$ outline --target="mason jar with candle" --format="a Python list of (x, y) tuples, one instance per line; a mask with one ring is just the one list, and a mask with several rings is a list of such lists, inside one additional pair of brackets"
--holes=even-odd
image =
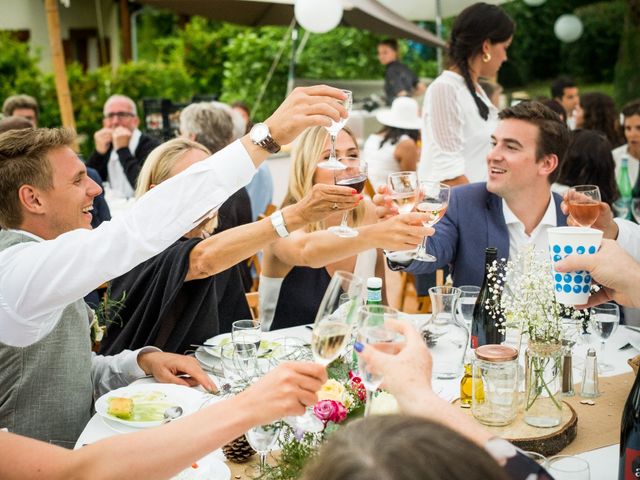
[(472, 370), (473, 379), (472, 386), (472, 415), (481, 423), (492, 426), (502, 426), (510, 424), (516, 418), (518, 411), (518, 350), (511, 346), (490, 344), (478, 347), (475, 351), (475, 357)]

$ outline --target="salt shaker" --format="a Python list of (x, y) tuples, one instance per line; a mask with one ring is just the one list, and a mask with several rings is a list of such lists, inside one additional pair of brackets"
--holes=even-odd
[(581, 396), (585, 398), (594, 398), (600, 395), (598, 387), (598, 372), (596, 352), (594, 348), (589, 348), (587, 353), (581, 388)]
[(574, 396), (575, 394), (573, 389), (572, 360), (572, 352), (570, 347), (565, 347), (563, 359), (563, 370), (562, 391), (564, 396)]

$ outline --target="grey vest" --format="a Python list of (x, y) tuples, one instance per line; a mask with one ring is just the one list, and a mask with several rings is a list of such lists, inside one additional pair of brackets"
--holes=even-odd
[[(50, 333), (34, 344), (24, 347), (9, 346), (0, 342), (0, 427), (6, 427), (11, 432), (47, 441), (75, 442), (91, 417), (93, 395), (91, 375), (91, 349), (87, 310), (84, 301), (80, 299), (65, 308), (59, 321)], [(35, 240), (24, 235), (2, 230), (0, 234), (0, 251), (16, 244)]]

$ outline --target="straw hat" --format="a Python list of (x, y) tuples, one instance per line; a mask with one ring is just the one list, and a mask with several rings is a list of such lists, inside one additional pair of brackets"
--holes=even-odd
[(384, 109), (377, 112), (376, 118), (380, 123), (386, 126), (403, 129), (412, 130), (419, 130), (422, 126), (422, 121), (418, 113), (419, 111), (418, 103), (413, 98), (407, 97), (398, 97), (393, 102), (390, 109)]

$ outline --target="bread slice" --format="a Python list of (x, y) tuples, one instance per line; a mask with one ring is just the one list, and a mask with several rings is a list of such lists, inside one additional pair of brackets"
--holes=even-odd
[(107, 414), (126, 420), (128, 420), (132, 418), (134, 404), (132, 399), (128, 398), (118, 397), (112, 397), (108, 399), (108, 407)]

